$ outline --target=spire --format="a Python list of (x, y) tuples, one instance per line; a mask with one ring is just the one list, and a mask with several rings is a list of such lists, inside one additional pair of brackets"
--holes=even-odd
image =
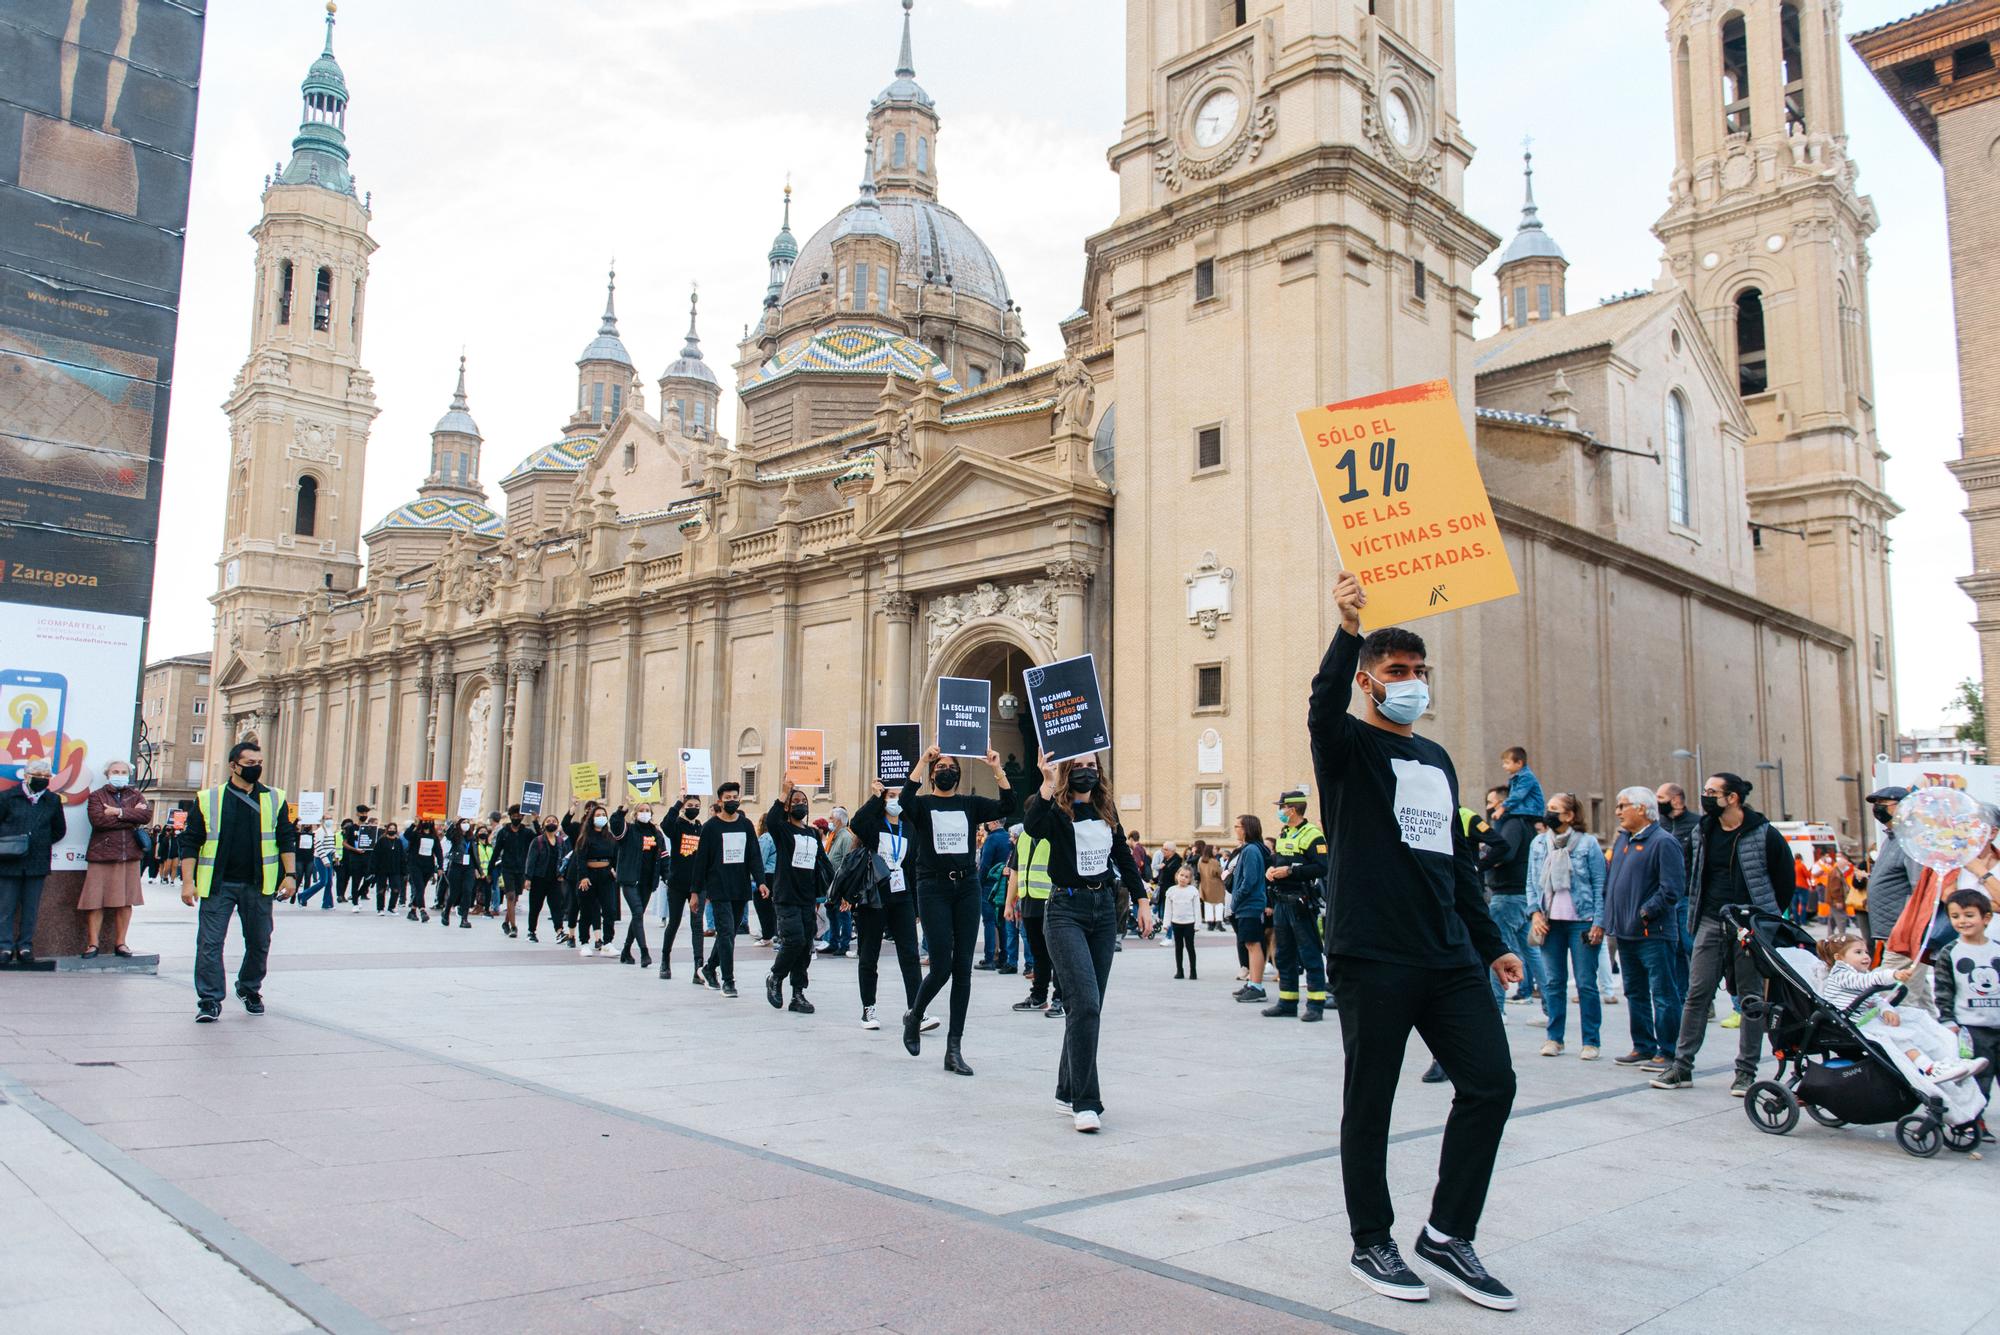
[(690, 321), (685, 343), (680, 356), (685, 359), (701, 359), (701, 352), (697, 329), (698, 287), (691, 287), (690, 300)]
[(615, 311), (615, 266), (608, 271), (606, 304), (601, 325), (598, 332), (602, 335), (616, 336), (618, 332)]
[(594, 361), (606, 361), (632, 367), (633, 363), (619, 335), (615, 310), (615, 264), (608, 273), (606, 304), (597, 335), (578, 358), (579, 364)]
[(1542, 230), (1534, 197), (1532, 181), (1533, 173), (1532, 161), (1533, 157), (1531, 149), (1524, 147), (1524, 172), (1525, 194), (1520, 230)]
[[(898, 78), (913, 79), (915, 75), (912, 52), (911, 23), (911, 11), (913, 7), (913, 0), (902, 0), (904, 12), (900, 53), (895, 73)], [(331, 20), (329, 17), (329, 46)]]
[[(703, 359), (697, 328), (698, 300), (698, 285), (691, 285), (690, 298), (690, 319), (685, 343), (678, 357), (666, 370), (662, 381), (677, 379), (696, 380), (710, 387), (718, 384), (715, 376)], [(664, 415), (667, 404), (666, 391), (663, 386), (662, 411)]]
[(456, 386), (451, 404), (452, 410), (465, 411), (468, 406), (466, 396), (465, 376), (466, 362), (466, 357), (462, 352), (459, 362), (459, 370)]
[(479, 437), (479, 430), (469, 411), (466, 387), (466, 356), (462, 353), (460, 358), (456, 386), (447, 411), (433, 428), (433, 435), (448, 433)]
[(345, 114), (349, 95), (343, 72), (332, 50), (336, 5), (328, 0), (325, 19), (326, 31), (322, 53), (311, 65), (301, 86), (302, 108), (300, 127), (292, 145), (294, 152), (290, 163), (275, 178), (283, 185), (314, 184), (351, 196), (354, 192), (344, 131)]
[(872, 105), (878, 108), (890, 102), (915, 103), (927, 109), (932, 108), (933, 102), (930, 96), (915, 80), (911, 32), (911, 11), (914, 0), (903, 0), (903, 20), (900, 49), (893, 81), (878, 94)]
[(864, 151), (864, 174), (857, 200), (844, 214), (839, 228), (836, 233), (836, 240), (853, 235), (875, 235), (894, 240), (894, 235), (880, 209), (874, 173), (874, 136), (869, 134)]
[(1517, 234), (1502, 257), (1501, 266), (1525, 259), (1544, 258), (1563, 261), (1565, 257), (1558, 244), (1547, 232), (1540, 218), (1533, 192), (1533, 157), (1529, 140), (1524, 140), (1524, 202)]

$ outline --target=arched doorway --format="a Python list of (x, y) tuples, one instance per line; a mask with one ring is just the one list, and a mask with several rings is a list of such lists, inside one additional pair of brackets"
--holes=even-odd
[[(1019, 813), (1019, 803), (1038, 782), (1035, 746), (1023, 679), (1026, 668), (1054, 661), (1046, 648), (1033, 637), (1002, 618), (967, 624), (941, 648), (924, 688), (922, 726), (927, 746), (934, 740), (939, 677), (983, 678), (991, 683), (991, 745), (1000, 755), (1016, 795), (1015, 813)], [(982, 763), (964, 764), (964, 791), (991, 796), (997, 794), (997, 785)]]

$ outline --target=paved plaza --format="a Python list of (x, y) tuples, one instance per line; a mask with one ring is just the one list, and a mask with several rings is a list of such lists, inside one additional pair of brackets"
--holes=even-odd
[[(1174, 982), (1172, 951), (1130, 942), (1114, 966), (1104, 1042), (1105, 1131), (1080, 1137), (1051, 1096), (1059, 1023), (1007, 1010), (1025, 991), (1019, 979), (977, 974), (966, 1044), (973, 1080), (943, 1073), (941, 1032), (912, 1060), (893, 1030), (861, 1030), (852, 959), (815, 962), (812, 1017), (770, 1011), (759, 986), (769, 951), (739, 949), (740, 1000), (689, 986), (683, 940), (674, 979), (502, 936), (490, 921), (470, 929), (283, 906), (262, 1019), (230, 1003), (216, 1026), (193, 1024), (192, 913), (158, 890), (133, 927), (133, 947), (163, 955), (161, 977), (0, 974), (0, 1328), (12, 1332), (558, 1331), (905, 1332), (1497, 1331), (1769, 1332), (1858, 1319), (1866, 1306), (1837, 1277), (1904, 1221), (1930, 1231), (1992, 1216), (1995, 1158), (1914, 1160), (1874, 1129), (1759, 1134), (1725, 1091), (1733, 1035), (1713, 1030), (1694, 1092), (1664, 1094), (1606, 1060), (1537, 1057), (1541, 1033), (1508, 1008), (1520, 1091), (1479, 1242), (1489, 1265), (1522, 1296), (1518, 1314), (1492, 1314), (1443, 1292), (1419, 1307), (1375, 1297), (1349, 1276), (1339, 1174), (1339, 1028), (1264, 1020), (1228, 999), (1236, 964), (1227, 936), (1202, 935), (1202, 982)], [(1418, 1082), (1427, 1056), (1411, 1049), (1389, 1164), (1404, 1241), (1421, 1225), (1450, 1091)], [(1938, 1263), (1936, 1283), (1897, 1285), (1895, 1330), (2000, 1330), (2000, 1290), (1986, 1264)], [(1625, 1048), (1623, 1006), (1607, 1009), (1606, 1057)]]

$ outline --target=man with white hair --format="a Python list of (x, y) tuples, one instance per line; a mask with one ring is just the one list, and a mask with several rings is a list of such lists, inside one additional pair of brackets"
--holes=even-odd
[(1684, 1001), (1674, 960), (1680, 948), (1679, 907), (1685, 896), (1685, 864), (1680, 843), (1660, 824), (1660, 811), (1654, 791), (1635, 785), (1617, 793), (1614, 811), (1620, 831), (1612, 845), (1604, 907), (1605, 931), (1617, 940), (1633, 1044), (1631, 1051), (1615, 1060), (1619, 1066), (1638, 1066), (1650, 1073), (1663, 1072), (1672, 1059)]
[[(830, 863), (837, 873), (857, 845), (856, 837), (850, 828), (850, 814), (845, 807), (836, 806), (828, 813), (826, 847)], [(836, 909), (829, 904), (824, 910), (827, 918), (827, 933), (818, 953), (842, 957), (848, 954), (853, 935), (853, 914), (850, 908)]]
[(52, 769), (47, 757), (37, 755), (22, 764), (19, 785), (0, 794), (0, 964), (33, 965), (33, 943), (44, 882), (51, 866), (52, 848), (65, 837), (67, 826), (60, 795), (52, 789)]

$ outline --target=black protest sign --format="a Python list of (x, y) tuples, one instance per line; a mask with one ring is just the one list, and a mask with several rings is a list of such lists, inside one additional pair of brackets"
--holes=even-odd
[(1093, 654), (1088, 654), (1046, 666), (1027, 669), (1024, 679), (1038, 746), (1054, 763), (1109, 749), (1110, 734)]
[(946, 677), (939, 680), (935, 741), (942, 755), (984, 758), (989, 748), (991, 683), (985, 679), (963, 679)]
[(877, 725), (875, 731), (876, 776), (887, 787), (894, 787), (906, 781), (920, 756), (922, 744), (920, 726), (916, 723)]

